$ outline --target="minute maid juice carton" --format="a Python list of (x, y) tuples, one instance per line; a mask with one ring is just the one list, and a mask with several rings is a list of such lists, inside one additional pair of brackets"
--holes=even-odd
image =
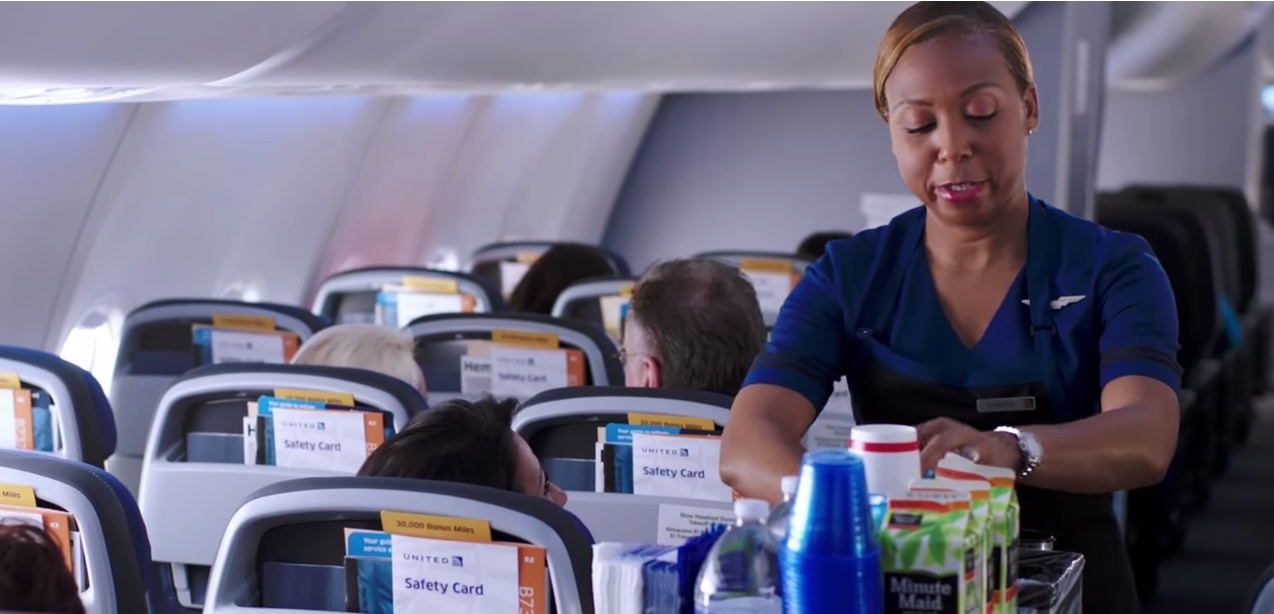
[[(935, 482), (948, 482), (948, 488), (963, 490), (970, 493), (971, 501), (971, 513), (980, 536), (982, 554), (979, 566), (979, 577), (982, 583), (981, 596), (985, 605), (985, 614), (992, 614), (995, 610), (992, 572), (997, 567), (992, 560), (994, 552), (994, 539), (990, 506), (990, 482), (980, 474), (970, 471), (972, 463), (955, 455), (949, 455), (938, 463)], [(960, 464), (957, 460), (965, 460), (967, 464)]]
[(957, 455), (950, 454), (939, 463), (937, 474), (941, 477), (957, 476), (962, 472), (979, 475), (990, 482), (991, 551), (990, 568), (990, 591), (996, 614), (1015, 614), (1017, 610), (1017, 550), (1020, 531), (1019, 508), (1015, 490), (1016, 473), (1012, 470), (977, 464)]
[(983, 606), (977, 610), (978, 614), (990, 614), (992, 608), (988, 586), (989, 574), (990, 543), (989, 526), (989, 483), (937, 478), (939, 479), (913, 479), (909, 484), (909, 490), (914, 492), (945, 491), (964, 492), (969, 496), (970, 518), (966, 526), (970, 548), (975, 551), (974, 573), (975, 601)]
[(970, 514), (969, 493), (955, 491), (913, 491), (889, 501), (885, 524), (880, 533), (881, 561), (884, 583), (884, 614), (981, 614), (983, 604), (978, 600), (977, 561), (980, 553), (974, 534), (969, 531)]

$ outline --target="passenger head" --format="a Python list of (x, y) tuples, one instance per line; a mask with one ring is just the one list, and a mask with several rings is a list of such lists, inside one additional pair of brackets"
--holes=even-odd
[(796, 252), (797, 257), (811, 262), (816, 261), (824, 255), (826, 246), (830, 241), (850, 238), (854, 235), (850, 232), (834, 231), (820, 231), (808, 235), (799, 245)]
[(550, 500), (559, 505), (565, 505), (566, 494), (547, 479), (538, 459), (525, 441), (511, 429), (512, 416), (517, 406), (515, 399), (498, 401), (488, 397), (477, 401), (449, 400), (418, 415), (402, 430), (374, 451), (357, 472), (361, 476), (398, 477), (465, 483), (513, 491)]
[(974, 226), (991, 224), (1004, 209), (1026, 204), (1024, 175), (1027, 137), (1039, 124), (1038, 100), (1027, 48), (1010, 20), (986, 2), (920, 2), (903, 11), (889, 28), (879, 48), (873, 75), (876, 108), (889, 127), (893, 151), (904, 183), (927, 206), (929, 214), (950, 225)]
[(59, 545), (42, 527), (22, 521), (0, 519), (0, 611), (78, 614), (86, 612), (74, 577), (68, 568)]
[(608, 259), (597, 248), (574, 244), (563, 244), (552, 247), (539, 257), (520, 281), (509, 298), (509, 305), (515, 312), (550, 314), (556, 300), (563, 290), (579, 281), (591, 278), (611, 276), (614, 272)]
[(415, 343), (410, 335), (403, 331), (387, 327), (363, 324), (344, 324), (324, 329), (305, 342), (292, 360), (293, 364), (357, 368), (384, 373), (409, 383), (423, 395), (427, 393), (424, 375), (414, 356)]
[(731, 395), (737, 394), (755, 356), (760, 353), (766, 336), (764, 321), (754, 288), (737, 268), (708, 258), (666, 261), (652, 268), (638, 282), (629, 303), (629, 312), (624, 329), (622, 354), (627, 385), (633, 387), (702, 390)]

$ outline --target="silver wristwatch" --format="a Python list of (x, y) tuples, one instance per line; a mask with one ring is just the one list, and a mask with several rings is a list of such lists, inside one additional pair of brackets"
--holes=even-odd
[(1018, 469), (1017, 479), (1022, 480), (1032, 473), (1041, 463), (1042, 448), (1038, 440), (1030, 433), (1014, 427), (1002, 426), (996, 428), (993, 432), (1001, 432), (1013, 435), (1017, 440), (1022, 457), (1021, 463)]

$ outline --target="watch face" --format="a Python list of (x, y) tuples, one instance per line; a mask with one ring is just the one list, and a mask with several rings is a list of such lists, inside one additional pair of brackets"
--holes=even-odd
[(1033, 459), (1037, 459), (1041, 456), (1042, 450), (1038, 441), (1032, 434), (1025, 432), (1020, 432), (1019, 436), (1019, 440), (1024, 451)]

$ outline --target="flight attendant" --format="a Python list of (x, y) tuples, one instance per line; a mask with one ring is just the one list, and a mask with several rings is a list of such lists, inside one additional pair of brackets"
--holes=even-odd
[(1131, 570), (1112, 508), (1110, 492), (1159, 483), (1173, 457), (1178, 427), (1177, 315), (1167, 277), (1145, 241), (1071, 216), (1030, 195), (1024, 182), (1027, 141), (1039, 124), (1039, 108), (1028, 52), (1008, 18), (982, 2), (922, 2), (905, 10), (890, 27), (880, 47), (874, 70), (875, 103), (890, 132), (893, 153), (905, 185), (923, 204), (880, 227), (829, 244), (826, 255), (810, 266), (784, 305), (765, 350), (755, 363), (733, 406), (722, 445), (721, 478), (743, 496), (778, 500), (780, 477), (799, 471), (802, 436), (842, 375), (848, 377), (858, 422), (916, 424), (920, 435), (922, 467), (928, 469), (953, 450), (986, 464), (1017, 470), (1023, 526), (1052, 533), (1058, 549), (1085, 554), (1084, 611), (1090, 614), (1137, 612), (1138, 606)]

